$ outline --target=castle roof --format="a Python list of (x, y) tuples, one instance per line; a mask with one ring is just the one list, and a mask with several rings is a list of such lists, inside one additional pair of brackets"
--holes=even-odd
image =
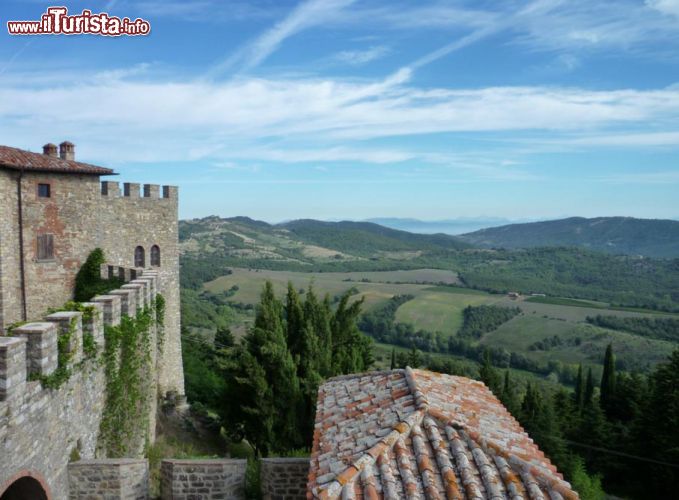
[(319, 390), (307, 497), (323, 499), (347, 498), (372, 499), (386, 498), (475, 499), (525, 498), (578, 499), (577, 495), (502, 404), (483, 383), (465, 378), (406, 368), (406, 369), (345, 376), (329, 379)]
[(115, 172), (111, 169), (71, 160), (65, 160), (60, 158), (0, 145), (0, 168), (38, 172), (73, 173), (79, 174), (102, 175), (115, 175)]

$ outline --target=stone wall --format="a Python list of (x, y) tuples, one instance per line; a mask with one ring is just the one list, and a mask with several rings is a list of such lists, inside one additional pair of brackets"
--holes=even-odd
[(68, 499), (75, 500), (103, 499), (108, 500), (147, 500), (149, 490), (149, 479), (148, 462), (144, 460), (122, 459), (109, 459), (107, 460), (87, 460), (75, 462), (68, 465), (69, 490)]
[[(181, 356), (180, 325), (178, 233), (178, 188), (168, 186), (125, 184), (122, 191), (116, 182), (100, 182), (97, 176), (73, 174), (26, 172), (20, 180), (21, 188), (27, 320), (35, 320), (48, 308), (60, 306), (72, 297), (75, 275), (91, 251), (97, 247), (103, 248), (111, 265), (134, 268), (135, 247), (140, 246), (145, 249), (145, 268), (151, 268), (151, 247), (157, 245), (160, 249), (161, 265), (152, 268), (160, 274), (161, 292), (166, 297), (166, 338), (157, 376), (161, 392), (173, 391), (184, 395), (183, 370)], [(0, 331), (15, 322), (23, 319), (21, 286), (17, 184), (19, 173), (0, 169)], [(37, 247), (38, 235), (53, 234), (54, 259), (38, 260)], [(38, 197), (38, 184), (50, 184), (52, 195), (48, 198)]]
[(262, 459), (260, 472), (261, 476), (262, 494), (264, 500), (301, 500), (306, 498), (306, 491), (309, 469), (309, 457), (304, 458), (270, 458)]
[[(98, 451), (97, 444), (100, 424), (104, 409), (106, 393), (106, 382), (101, 359), (89, 359), (83, 356), (83, 331), (91, 333), (100, 353), (104, 348), (104, 324), (120, 323), (121, 300), (119, 295), (94, 298), (91, 304), (99, 313), (84, 321), (81, 312), (65, 312), (48, 315), (43, 321), (26, 324), (11, 331), (9, 336), (0, 337), (0, 496), (15, 477), (25, 474), (43, 478), (53, 499), (64, 499), (68, 497), (68, 477), (67, 468), (69, 461), (77, 456), (85, 460), (95, 459)], [(74, 326), (69, 347), (73, 355), (69, 367), (72, 373), (69, 379), (58, 389), (46, 389), (34, 377), (53, 374), (57, 366), (57, 337), (69, 332), (71, 324)], [(139, 306), (143, 305), (143, 297), (157, 289), (157, 274), (146, 270), (133, 290)], [(139, 439), (139, 449), (143, 448), (143, 439)]]
[(202, 499), (206, 500), (221, 499), (244, 499), (245, 474), (247, 465), (247, 460), (225, 459), (223, 460), (164, 460), (161, 465), (161, 496), (163, 500), (185, 500)]

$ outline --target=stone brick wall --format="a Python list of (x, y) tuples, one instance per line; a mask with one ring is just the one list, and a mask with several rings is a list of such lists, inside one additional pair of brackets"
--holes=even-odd
[(186, 500), (201, 499), (205, 500), (220, 499), (244, 499), (245, 472), (247, 464), (247, 460), (225, 459), (223, 460), (164, 460), (161, 465), (161, 496), (163, 500)]
[(68, 465), (68, 471), (69, 487), (68, 498), (72, 500), (105, 499), (110, 500), (147, 500), (149, 490), (149, 479), (148, 462), (144, 460), (122, 459), (107, 459), (103, 460), (87, 460), (75, 462)]
[[(97, 247), (103, 248), (110, 264), (130, 268), (135, 266), (134, 253), (137, 246), (144, 247), (146, 259), (144, 267), (150, 268), (151, 247), (156, 245), (160, 248), (161, 266), (153, 267), (160, 275), (160, 291), (166, 298), (165, 346), (159, 365), (157, 377), (161, 394), (171, 390), (184, 395), (184, 387), (180, 335), (178, 228), (178, 195), (176, 187), (151, 185), (126, 184), (122, 193), (117, 182), (105, 182), (103, 187), (97, 176), (72, 174), (26, 172), (20, 180), (23, 206), (24, 252), (27, 320), (35, 320), (49, 307), (58, 307), (72, 297), (75, 274), (91, 251)], [(22, 318), (17, 181), (19, 173), (0, 169), (0, 330)], [(55, 259), (40, 261), (37, 257), (37, 238), (44, 234), (53, 234)], [(51, 198), (40, 198), (37, 193), (40, 182), (51, 185)]]
[[(80, 312), (55, 313), (45, 317), (44, 321), (26, 324), (15, 329), (8, 336), (0, 337), (0, 497), (13, 478), (24, 473), (44, 478), (44, 482), (53, 499), (68, 499), (68, 477), (67, 468), (72, 454), (87, 460), (95, 459), (100, 423), (105, 405), (106, 383), (103, 367), (100, 360), (83, 358), (83, 331), (92, 333), (98, 348), (103, 350), (104, 336), (104, 325), (120, 320), (120, 295), (113, 295), (110, 299), (98, 297), (93, 298), (93, 306), (102, 313), (84, 321)], [(57, 337), (66, 333), (72, 323), (75, 327), (70, 345), (73, 355), (70, 367), (72, 374), (66, 383), (58, 389), (44, 389), (39, 381), (32, 381), (31, 376), (52, 374), (56, 368)], [(151, 271), (144, 271), (135, 293), (140, 295), (156, 289), (157, 275)], [(139, 429), (139, 452), (144, 446), (145, 429)], [(108, 316), (102, 318), (105, 307), (109, 308)], [(151, 345), (155, 345), (154, 331), (152, 335)]]
[(261, 474), (262, 495), (264, 500), (301, 500), (306, 498), (306, 491), (309, 468), (309, 457), (305, 458), (270, 458), (262, 459), (260, 474)]

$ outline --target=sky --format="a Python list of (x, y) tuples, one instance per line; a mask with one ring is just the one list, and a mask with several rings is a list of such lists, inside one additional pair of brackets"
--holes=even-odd
[[(46, 142), (74, 141), (77, 159), (116, 169), (120, 181), (179, 185), (181, 218), (244, 215), (273, 222), (298, 218), (358, 220), (375, 217), (405, 217), (429, 220), (487, 216), (521, 219), (619, 215), (654, 218), (679, 218), (679, 0), (536, 0), (532, 1), (290, 0), (229, 1), (219, 0), (102, 0), (76, 1), (2, 0), (0, 47), (0, 143), (38, 152)], [(9, 36), (7, 20), (36, 20), (54, 3), (68, 7), (70, 15), (85, 10), (150, 21), (151, 34), (137, 37), (65, 36)]]

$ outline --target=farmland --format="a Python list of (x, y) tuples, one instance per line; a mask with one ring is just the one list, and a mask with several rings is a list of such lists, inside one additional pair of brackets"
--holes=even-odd
[[(541, 300), (513, 300), (504, 295), (488, 293), (454, 286), (457, 282), (457, 275), (450, 271), (427, 269), (401, 271), (343, 272), (322, 272), (314, 273), (237, 268), (233, 268), (231, 273), (206, 283), (202, 289), (213, 294), (227, 293), (229, 302), (244, 305), (256, 305), (265, 281), (271, 281), (278, 296), (284, 295), (289, 282), (304, 295), (312, 284), (318, 295), (328, 294), (332, 300), (352, 289), (352, 300), (364, 299), (364, 311), (369, 312), (387, 303), (390, 298), (400, 294), (414, 297), (397, 308), (395, 319), (397, 323), (411, 324), (414, 329), (441, 333), (446, 337), (455, 336), (462, 323), (462, 312), (466, 306), (493, 305), (520, 308), (522, 313), (479, 339), (481, 345), (519, 353), (541, 364), (556, 361), (566, 364), (585, 363), (595, 365), (600, 363), (607, 344), (613, 342), (621, 365), (633, 370), (644, 370), (665, 358), (673, 350), (670, 342), (643, 338), (632, 334), (600, 328), (586, 323), (587, 317), (605, 313), (623, 317), (648, 315), (648, 313), (610, 309), (604, 304), (569, 299)], [(232, 328), (239, 337), (251, 323), (253, 311), (241, 311), (235, 316)], [(552, 342), (559, 345), (540, 345), (541, 342)]]

